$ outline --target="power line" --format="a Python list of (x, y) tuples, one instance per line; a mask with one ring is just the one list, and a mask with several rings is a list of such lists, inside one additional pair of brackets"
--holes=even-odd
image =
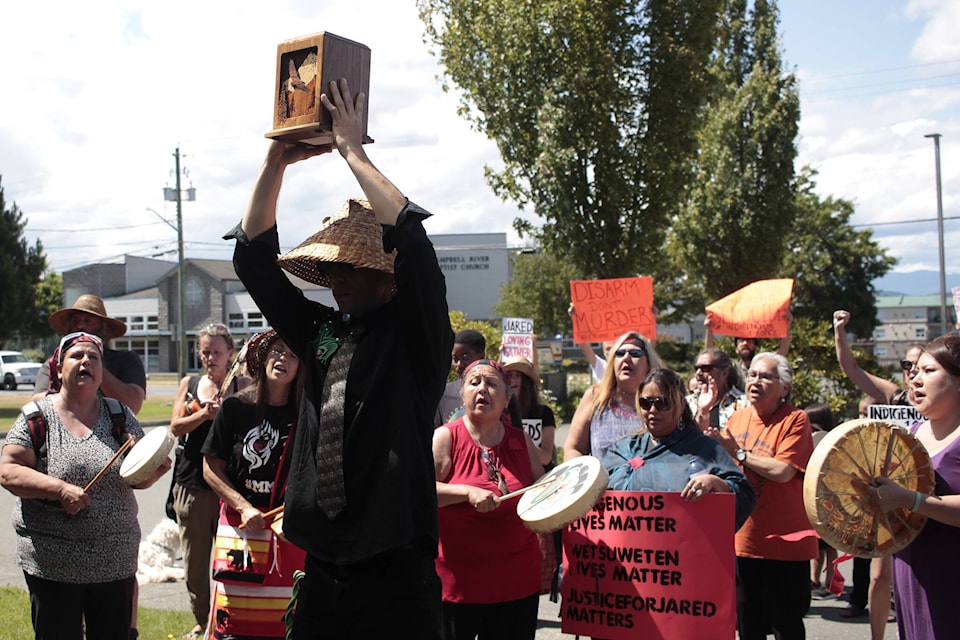
[(102, 228), (88, 228), (76, 229), (72, 228), (68, 229), (63, 228), (51, 229), (36, 228), (27, 226), (26, 230), (33, 232), (56, 233), (60, 232), (65, 233), (92, 232), (110, 231), (128, 229), (134, 229), (161, 224), (161, 222), (157, 221), (142, 224), (123, 226), (114, 226)]

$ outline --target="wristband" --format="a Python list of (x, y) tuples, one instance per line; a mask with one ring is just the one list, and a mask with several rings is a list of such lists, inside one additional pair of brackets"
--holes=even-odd
[(920, 508), (923, 498), (923, 494), (917, 490), (915, 493), (916, 494), (915, 501), (913, 505), (910, 509), (911, 512), (916, 512)]

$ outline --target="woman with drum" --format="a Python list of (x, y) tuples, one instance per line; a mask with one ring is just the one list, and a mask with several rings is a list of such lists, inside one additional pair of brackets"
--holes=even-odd
[(540, 587), (540, 554), (537, 536), (523, 525), (513, 502), (501, 503), (501, 497), (530, 485), (544, 473), (538, 451), (531, 439), (521, 430), (505, 424), (503, 417), (510, 394), (503, 368), (494, 361), (483, 359), (471, 363), (463, 374), (463, 396), (465, 415), (435, 430), (433, 440), (433, 453), (436, 470), (440, 539), (436, 568), (442, 583), (442, 639), (447, 640), (499, 639), (531, 640), (535, 637)]
[(183, 444), (182, 452), (178, 453), (173, 480), (173, 508), (179, 525), (186, 583), (195, 625), (183, 638), (194, 640), (202, 636), (210, 611), (210, 556), (216, 531), (219, 508), (219, 498), (210, 488), (203, 478), (203, 455), (201, 450), (223, 399), (234, 394), (249, 381), (245, 378), (234, 377), (227, 381), (234, 349), (233, 338), (224, 324), (212, 324), (198, 331), (197, 354), (204, 367), (205, 373), (199, 376), (186, 376), (181, 380), (173, 410), (171, 429)]
[(37, 412), (24, 410), (9, 431), (0, 460), (0, 483), (17, 497), (12, 519), (17, 536), (17, 557), (30, 593), (33, 626), (37, 638), (80, 638), (85, 627), (88, 638), (127, 640), (130, 626), (140, 532), (137, 516), (137, 502), (132, 489), (148, 488), (171, 467), (168, 459), (143, 481), (132, 487), (119, 476), (119, 450), (128, 446), (127, 439), (144, 435), (130, 409), (117, 403), (123, 412), (111, 411), (108, 401), (98, 395), (103, 373), (102, 341), (92, 334), (77, 332), (64, 336), (55, 355), (61, 386), (60, 392), (37, 401)]
[[(271, 531), (266, 513), (282, 507), (289, 468), (288, 450), (293, 438), (297, 411), (297, 397), (301, 382), (299, 360), (274, 330), (270, 329), (253, 337), (247, 345), (245, 364), (256, 382), (238, 394), (223, 401), (204, 446), (204, 478), (221, 500), (221, 506), (214, 566), (215, 587), (212, 620), (212, 637), (217, 639), (248, 638), (286, 638), (286, 629), (282, 617), (292, 593), (294, 570), (303, 568), (304, 552)], [(248, 552), (247, 561), (233, 553), (237, 548)]]
[(956, 636), (956, 582), (960, 569), (960, 437), (960, 336), (949, 335), (939, 337), (927, 345), (919, 357), (912, 385), (916, 408), (926, 419), (913, 432), (929, 453), (935, 473), (935, 494), (929, 496), (903, 488), (888, 478), (877, 477), (878, 488), (870, 489), (882, 510), (907, 509), (927, 517), (927, 523), (911, 544), (895, 554), (893, 559), (894, 589), (900, 639), (909, 640), (931, 640)]
[(679, 492), (688, 502), (696, 502), (709, 493), (734, 493), (736, 497), (736, 522), (738, 528), (748, 517), (755, 503), (754, 491), (741, 470), (716, 441), (701, 433), (687, 402), (684, 380), (671, 369), (654, 369), (644, 378), (637, 397), (641, 426), (639, 432), (621, 439), (607, 450), (603, 463), (610, 475), (608, 486), (612, 490), (635, 491)]
[(617, 339), (611, 349), (610, 358), (601, 382), (586, 391), (573, 418), (564, 446), (564, 459), (569, 460), (580, 455), (592, 455), (602, 460), (608, 447), (624, 436), (637, 432), (641, 423), (636, 412), (636, 396), (642, 381), (649, 371), (661, 366), (659, 357), (648, 340), (636, 332), (629, 332)]

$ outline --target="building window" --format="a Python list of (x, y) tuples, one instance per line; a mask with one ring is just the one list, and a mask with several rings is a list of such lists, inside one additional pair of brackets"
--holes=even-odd
[(261, 312), (257, 311), (248, 313), (248, 322), (247, 326), (250, 328), (264, 328), (265, 326), (263, 316)]
[(127, 350), (135, 352), (141, 359), (147, 372), (159, 372), (159, 341), (154, 339), (114, 339), (114, 348), (118, 350)]
[(884, 339), (885, 337), (885, 329), (883, 328), (877, 328), (874, 332), (874, 337), (877, 339)]
[(228, 313), (228, 327), (231, 329), (239, 329), (245, 327), (245, 318), (243, 313)]
[(202, 302), (204, 293), (202, 284), (195, 278), (191, 278), (187, 283), (185, 289), (185, 304), (190, 307), (195, 307)]
[(925, 328), (916, 328), (915, 331), (915, 337), (916, 339), (925, 340), (926, 338), (927, 333)]
[(128, 331), (134, 332), (135, 331), (140, 332), (145, 330), (145, 324), (143, 316), (131, 316), (127, 323)]
[(885, 358), (887, 355), (887, 348), (883, 346), (876, 346), (875, 349), (875, 355), (879, 358)]

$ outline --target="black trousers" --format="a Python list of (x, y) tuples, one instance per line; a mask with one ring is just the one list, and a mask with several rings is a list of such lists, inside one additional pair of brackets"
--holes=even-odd
[(36, 640), (83, 640), (85, 625), (87, 638), (99, 640), (128, 640), (130, 626), (135, 576), (107, 583), (85, 584), (62, 583), (43, 579), (24, 573), (30, 596), (32, 621)]
[(419, 549), (405, 549), (384, 553), (364, 562), (348, 565), (334, 565), (307, 555), (304, 569), (305, 574), (300, 583), (292, 634), (293, 640), (381, 640), (385, 638), (414, 638), (426, 640), (440, 640), (441, 584), (437, 575), (433, 556)]
[(737, 599), (737, 612), (739, 640), (764, 640), (771, 629), (780, 640), (805, 640), (805, 629), (803, 618), (810, 606), (810, 561), (785, 561), (738, 557)]
[(854, 557), (853, 561), (852, 578), (853, 585), (849, 597), (849, 602), (854, 606), (862, 609), (866, 609), (868, 605), (868, 599), (871, 570), (871, 558), (864, 558)]
[(539, 594), (534, 594), (525, 598), (506, 602), (485, 604), (466, 604), (446, 602), (442, 603), (442, 640), (534, 640), (538, 618)]

